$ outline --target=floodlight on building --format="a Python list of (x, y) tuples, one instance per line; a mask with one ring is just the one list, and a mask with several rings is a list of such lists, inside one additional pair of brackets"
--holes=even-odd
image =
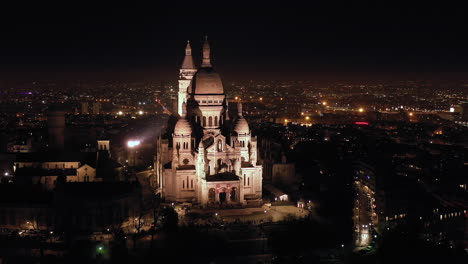
[(138, 140), (131, 140), (127, 142), (127, 146), (131, 148), (135, 147), (139, 145), (140, 145), (141, 142)]

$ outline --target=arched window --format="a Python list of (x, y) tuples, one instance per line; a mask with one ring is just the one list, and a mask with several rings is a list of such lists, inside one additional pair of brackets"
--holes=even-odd
[(203, 127), (207, 126), (206, 125), (206, 116), (203, 116)]
[(211, 188), (209, 191), (209, 200), (210, 202), (214, 202), (215, 200), (216, 192), (214, 188)]
[(232, 187), (230, 194), (230, 199), (233, 203), (234, 202), (237, 200), (237, 189), (236, 187)]
[(222, 140), (219, 140), (218, 143), (218, 151), (221, 151), (219, 152), (223, 151), (223, 147)]
[(211, 127), (213, 126), (212, 121), (213, 123), (213, 119), (211, 115), (208, 120), (208, 126)]
[(214, 125), (217, 126), (218, 126), (218, 116), (215, 116), (214, 121)]

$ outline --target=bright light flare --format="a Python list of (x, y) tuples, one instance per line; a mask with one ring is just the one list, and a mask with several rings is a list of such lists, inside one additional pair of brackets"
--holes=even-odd
[(141, 142), (138, 140), (131, 140), (127, 142), (127, 146), (131, 148), (135, 147), (139, 145), (140, 145)]
[(362, 113), (363, 111), (364, 113), (364, 108), (359, 108), (358, 111)]

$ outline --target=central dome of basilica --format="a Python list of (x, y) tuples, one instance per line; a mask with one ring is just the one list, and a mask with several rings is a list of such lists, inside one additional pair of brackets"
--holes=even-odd
[(200, 68), (197, 72), (192, 80), (191, 87), (192, 85), (192, 93), (198, 95), (220, 95), (224, 94), (224, 90), (222, 82), (220, 77), (218, 73), (214, 69), (210, 67), (211, 68)]

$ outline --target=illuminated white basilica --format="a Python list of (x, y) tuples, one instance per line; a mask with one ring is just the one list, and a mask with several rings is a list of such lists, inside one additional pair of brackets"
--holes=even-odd
[(186, 46), (185, 55), (179, 77), (178, 110), (180, 116), (176, 123), (172, 134), (166, 138), (162, 137), (158, 139), (157, 153), (155, 163), (156, 187), (162, 198), (167, 202), (190, 202), (204, 205), (227, 204), (237, 204), (252, 205), (261, 203), (262, 191), (262, 166), (257, 163), (257, 139), (251, 135), (248, 123), (243, 116), (241, 102), (237, 106), (237, 116), (233, 121), (228, 112), (228, 104), (220, 76), (214, 69), (211, 64), (209, 43), (206, 39), (203, 48), (203, 60), (201, 65), (197, 70), (192, 57), (190, 43)]

